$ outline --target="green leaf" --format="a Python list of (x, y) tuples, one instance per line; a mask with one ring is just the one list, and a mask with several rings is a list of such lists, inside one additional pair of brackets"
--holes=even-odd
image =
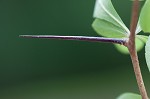
[[(136, 38), (136, 47), (137, 51), (139, 51), (144, 47), (146, 38), (145, 36), (138, 35)], [(114, 44), (118, 51), (124, 54), (129, 54), (129, 52), (127, 48), (128, 47), (122, 46), (124, 45)], [(140, 37), (140, 38), (139, 39), (139, 37)]]
[(148, 36), (142, 35), (137, 35), (135, 36), (143, 42), (146, 43), (148, 39)]
[(138, 22), (135, 33), (137, 34), (142, 31), (139, 20)]
[(125, 93), (121, 95), (116, 99), (142, 99), (142, 97), (140, 95), (132, 93)]
[(145, 56), (147, 64), (149, 70), (150, 72), (150, 35), (149, 37), (145, 47)]
[(105, 20), (99, 19), (95, 19), (95, 20), (92, 25), (92, 26), (97, 33), (103, 36), (108, 37), (118, 38), (127, 37), (127, 35), (126, 35), (124, 30), (121, 28)]
[(143, 31), (145, 32), (149, 32), (150, 34), (150, 0), (146, 0), (145, 4), (144, 5), (140, 14), (140, 25)]
[(129, 35), (130, 31), (129, 30), (125, 25), (117, 13), (112, 4), (111, 0), (97, 0), (95, 5), (94, 16), (95, 18), (102, 19), (111, 23), (123, 29), (124, 30), (126, 35)]

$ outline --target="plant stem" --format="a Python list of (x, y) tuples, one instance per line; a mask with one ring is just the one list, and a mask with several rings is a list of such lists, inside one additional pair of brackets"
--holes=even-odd
[(49, 35), (20, 35), (20, 37), (31, 38), (36, 38), (51, 39), (55, 39), (70, 40), (74, 40), (85, 41), (94, 42), (98, 42), (111, 43), (120, 44), (124, 45), (127, 40), (128, 39), (122, 38), (124, 39), (115, 38), (111, 38), (97, 37), (82, 36), (63, 36)]
[(127, 46), (130, 53), (131, 58), (135, 74), (136, 78), (140, 93), (142, 97), (142, 99), (149, 99), (147, 94), (145, 86), (143, 80), (140, 68), (139, 63), (138, 57), (135, 45), (135, 32), (137, 24), (138, 18), (139, 0), (138, 2), (138, 0), (134, 0), (133, 5), (132, 12), (132, 16), (130, 28), (130, 33), (129, 40), (126, 45)]

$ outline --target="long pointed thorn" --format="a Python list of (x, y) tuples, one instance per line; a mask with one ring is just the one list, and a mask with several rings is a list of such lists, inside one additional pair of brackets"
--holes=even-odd
[(55, 39), (70, 40), (75, 40), (82, 41), (97, 42), (112, 43), (120, 44), (124, 45), (125, 44), (127, 39), (121, 38), (111, 38), (97, 37), (83, 36), (65, 36), (51, 35), (21, 35), (18, 37), (31, 38), (36, 38), (51, 39)]

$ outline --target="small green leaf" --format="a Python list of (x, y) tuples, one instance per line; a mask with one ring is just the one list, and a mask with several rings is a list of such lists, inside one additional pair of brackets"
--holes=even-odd
[(138, 22), (135, 33), (137, 34), (142, 31), (139, 20)]
[(94, 16), (96, 18), (105, 20), (123, 29), (124, 29), (125, 33), (128, 34), (130, 33), (129, 30), (125, 25), (117, 13), (112, 4), (111, 0), (97, 0), (95, 5)]
[(121, 95), (116, 99), (142, 99), (142, 97), (140, 95), (132, 93), (125, 93)]
[(145, 47), (145, 56), (147, 64), (149, 70), (150, 72), (150, 35), (149, 37)]
[(127, 37), (127, 35), (126, 35), (124, 30), (121, 28), (107, 21), (100, 19), (95, 19), (95, 20), (92, 25), (92, 26), (97, 33), (103, 36), (108, 37), (118, 38)]
[[(140, 38), (136, 37), (136, 47), (137, 51), (139, 51), (144, 47), (145, 43), (144, 44), (145, 37), (144, 39), (145, 35), (144, 37), (139, 35), (137, 35), (141, 38), (139, 39)], [(126, 47), (122, 45), (114, 44), (118, 51), (124, 54), (129, 54), (129, 52), (127, 48), (128, 47)]]
[(140, 25), (143, 31), (145, 32), (149, 32), (150, 34), (150, 0), (146, 0), (145, 4), (144, 5), (140, 14)]
[(148, 39), (148, 36), (142, 35), (137, 35), (135, 36), (143, 42), (146, 43)]

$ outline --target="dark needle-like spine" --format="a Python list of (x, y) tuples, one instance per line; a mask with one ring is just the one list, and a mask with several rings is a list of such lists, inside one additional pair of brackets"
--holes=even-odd
[(85, 41), (94, 42), (98, 42), (111, 43), (120, 44), (124, 45), (127, 39), (128, 38), (112, 38), (98, 37), (83, 36), (65, 36), (51, 35), (20, 35), (20, 37), (29, 38), (35, 38), (50, 39), (55, 39), (68, 40), (72, 40)]

